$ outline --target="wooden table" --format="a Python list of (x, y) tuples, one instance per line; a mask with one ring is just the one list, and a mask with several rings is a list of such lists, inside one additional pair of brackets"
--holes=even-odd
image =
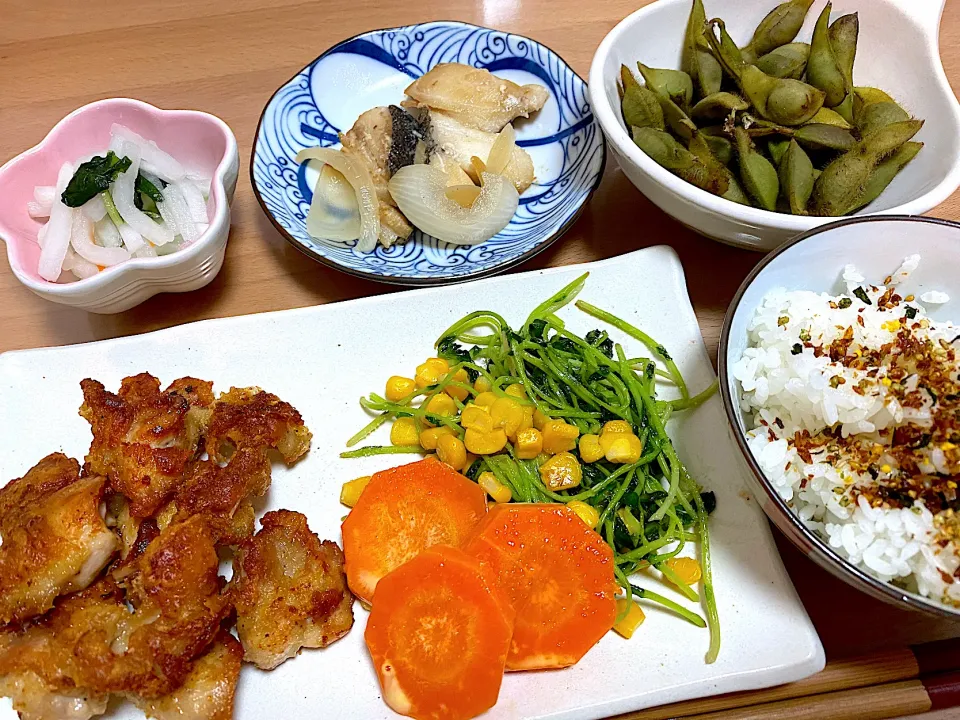
[[(210, 287), (185, 295), (160, 295), (121, 315), (100, 316), (63, 308), (33, 296), (16, 281), (4, 260), (0, 261), (0, 351), (75, 343), (137, 333), (201, 319), (298, 307), (395, 291), (394, 287), (352, 278), (311, 261), (283, 240), (262, 213), (252, 193), (246, 168), (259, 113), (275, 89), (322, 51), (345, 37), (370, 29), (437, 19), (458, 19), (532, 36), (556, 50), (585, 78), (595, 47), (617, 21), (646, 1), (612, 0), (587, 5), (580, 0), (414, 0), (400, 4), (369, 0), (164, 0), (122, 5), (110, 0), (25, 2), (1, 0), (0, 15), (0, 163), (38, 142), (56, 121), (81, 104), (109, 96), (135, 97), (165, 108), (199, 108), (224, 118), (238, 136), (242, 170), (233, 208), (233, 225), (224, 268)], [(524, 270), (609, 257), (650, 245), (669, 242), (680, 254), (705, 341), (715, 355), (724, 310), (739, 284), (761, 255), (702, 239), (667, 217), (636, 191), (612, 160), (603, 182), (583, 216), (560, 242), (519, 269)], [(896, 610), (856, 592), (824, 573), (779, 537), (782, 555), (831, 658), (960, 635), (960, 626)], [(942, 25), (941, 50), (948, 77), (960, 83), (960, 3), (948, 3)], [(960, 195), (953, 195), (934, 215), (960, 221)]]

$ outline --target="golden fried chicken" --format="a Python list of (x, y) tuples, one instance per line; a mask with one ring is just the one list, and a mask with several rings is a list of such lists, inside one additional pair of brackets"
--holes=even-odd
[(85, 400), (79, 412), (89, 423), (94, 437), (84, 466), (87, 472), (109, 477), (111, 489), (129, 498), (131, 516), (140, 518), (152, 515), (168, 498), (180, 481), (188, 462), (196, 457), (201, 436), (210, 415), (209, 407), (213, 402), (212, 383), (192, 378), (178, 379), (161, 393), (159, 380), (146, 373), (123, 379), (118, 394), (107, 392), (101, 383), (90, 379), (80, 381)]
[(346, 585), (342, 552), (335, 542), (320, 540), (309, 528), (303, 514), (285, 510), (266, 512), (261, 521), (261, 530), (252, 538), (242, 543), (236, 553), (231, 591), (237, 612), (237, 629), (244, 651), (244, 659), (263, 669), (271, 669), (299, 653), (302, 648), (325, 647), (345, 635), (353, 625), (352, 596)]
[(103, 714), (107, 708), (108, 698), (91, 695), (82, 691), (65, 688), (59, 691), (51, 690), (41, 677), (31, 672), (25, 672), (17, 675), (0, 676), (0, 697), (10, 697), (13, 701), (13, 709), (18, 713), (20, 720), (85, 720)]
[(216, 462), (225, 462), (234, 450), (241, 447), (270, 448), (278, 450), (287, 464), (292, 464), (308, 451), (312, 435), (306, 427), (300, 414), (292, 405), (281, 400), (277, 396), (254, 387), (250, 388), (233, 388), (228, 392), (220, 395), (213, 407), (213, 411), (206, 434), (206, 450), (210, 458)]
[(46, 457), (23, 476), (0, 489), (0, 624), (23, 621), (50, 610), (57, 596), (87, 587), (107, 564), (119, 545), (116, 535), (107, 528), (99, 512), (106, 482), (105, 478), (96, 476), (80, 479), (78, 462), (58, 452)]
[(161, 528), (170, 520), (179, 521), (195, 515), (201, 515), (206, 518), (217, 543), (229, 545), (234, 545), (253, 535), (255, 514), (250, 498), (264, 495), (269, 487), (271, 479), (271, 463), (264, 448), (240, 447), (225, 466), (209, 460), (197, 461), (190, 466), (183, 483), (177, 490), (171, 503), (159, 513), (158, 518)]
[(243, 655), (243, 650), (239, 642), (228, 632), (221, 630), (210, 650), (195, 660), (182, 686), (168, 695), (149, 700), (134, 697), (133, 702), (149, 717), (158, 720), (228, 720), (232, 719), (235, 693), (239, 677)]
[(192, 667), (192, 661), (207, 650), (231, 609), (228, 599), (221, 593), (223, 582), (218, 573), (218, 560), (211, 535), (202, 517), (198, 516), (170, 526), (119, 570), (127, 590), (110, 573), (83, 592), (60, 598), (50, 613), (25, 625), (0, 630), (0, 677), (4, 678), (5, 688), (21, 706), (45, 702), (37, 694), (60, 695), (78, 692), (97, 698), (112, 694), (156, 698), (171, 693), (182, 685)]

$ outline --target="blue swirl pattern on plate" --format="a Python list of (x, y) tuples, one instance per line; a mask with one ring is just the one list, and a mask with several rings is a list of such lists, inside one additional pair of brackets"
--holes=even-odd
[[(591, 111), (585, 82), (552, 50), (528, 38), (459, 22), (435, 22), (366, 33), (332, 47), (278, 90), (265, 107), (258, 129), (251, 164), (251, 180), (261, 205), (288, 240), (311, 257), (352, 274), (392, 283), (414, 285), (442, 284), (495, 273), (523, 261), (551, 244), (573, 223), (600, 180), (605, 162), (604, 138)], [(535, 82), (548, 87), (551, 97), (535, 119), (517, 122), (518, 143), (533, 155), (538, 180), (522, 195), (517, 213), (503, 232), (477, 246), (452, 246), (416, 231), (406, 243), (364, 254), (354, 250), (355, 243), (314, 239), (307, 233), (304, 220), (313, 195), (303, 168), (294, 161), (298, 151), (309, 146), (339, 146), (338, 133), (346, 130), (363, 110), (403, 99), (402, 89), (438, 63), (458, 62), (484, 68), (522, 83)], [(344, 93), (343, 76), (357, 75), (355, 84)]]

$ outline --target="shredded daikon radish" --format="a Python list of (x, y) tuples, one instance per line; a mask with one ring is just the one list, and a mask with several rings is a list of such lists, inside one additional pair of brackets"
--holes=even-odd
[(74, 211), (63, 204), (59, 197), (71, 179), (74, 169), (72, 163), (66, 162), (61, 166), (58, 176), (56, 187), (57, 198), (51, 208), (50, 220), (47, 227), (38, 265), (38, 275), (51, 282), (56, 282), (59, 278), (62, 271), (63, 262), (70, 243), (71, 229)]
[(186, 175), (187, 180), (191, 181), (195, 184), (205, 200), (209, 198), (211, 187), (211, 179), (199, 175), (191, 174)]
[(141, 258), (150, 257), (157, 257), (158, 254), (155, 248), (149, 244), (145, 244), (139, 249), (133, 253), (133, 257)]
[(140, 165), (140, 150), (138, 146), (132, 143), (123, 142), (120, 155), (131, 159), (131, 165), (126, 171), (120, 174), (111, 186), (111, 195), (119, 213), (123, 219), (129, 226), (156, 245), (162, 245), (173, 240), (174, 235), (167, 226), (157, 223), (135, 206), (134, 201), (135, 184)]
[(157, 176), (167, 182), (175, 182), (183, 178), (186, 174), (184, 167), (173, 157), (159, 148), (155, 142), (147, 140), (130, 129), (118, 124), (112, 124), (111, 129), (111, 135), (118, 137), (127, 143), (137, 145), (140, 151), (141, 161), (144, 170)]
[(161, 216), (172, 229), (175, 234), (179, 234), (186, 243), (194, 242), (199, 236), (195, 223), (191, 215), (190, 209), (177, 184), (171, 183), (164, 190), (164, 202), (158, 204)]
[(43, 246), (44, 247), (46, 235), (48, 230), (49, 222), (43, 224), (38, 232), (38, 243), (42, 250)]
[(95, 223), (94, 228), (94, 237), (96, 242), (104, 247), (120, 247), (123, 243), (120, 233), (117, 227), (110, 218), (105, 218)]
[(101, 270), (97, 265), (86, 260), (77, 254), (72, 248), (68, 248), (64, 262), (63, 269), (72, 273), (79, 279), (84, 279), (97, 274)]
[(34, 200), (38, 203), (45, 206), (49, 209), (52, 205), (57, 196), (57, 191), (55, 186), (36, 186), (34, 189)]
[(123, 244), (130, 253), (134, 255), (147, 244), (141, 235), (134, 230), (126, 223), (122, 223), (117, 229), (122, 239)]
[(83, 212), (74, 212), (71, 236), (71, 244), (74, 250), (84, 259), (94, 264), (106, 267), (118, 264), (128, 259), (130, 255), (125, 249), (118, 247), (103, 247), (93, 243), (93, 224)]
[(98, 222), (104, 218), (107, 213), (106, 206), (102, 194), (96, 194), (93, 198), (83, 205), (81, 209), (86, 216), (93, 222)]
[(188, 179), (185, 179), (172, 185), (178, 189), (185, 200), (190, 212), (190, 216), (194, 223), (208, 223), (208, 217), (206, 203), (202, 193), (195, 183)]
[(34, 218), (42, 218), (49, 217), (52, 205), (44, 205), (35, 201), (28, 201), (27, 206), (27, 211), (30, 216)]

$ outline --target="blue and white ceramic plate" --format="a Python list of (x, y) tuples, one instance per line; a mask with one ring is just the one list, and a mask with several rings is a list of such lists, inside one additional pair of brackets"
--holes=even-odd
[[(526, 260), (558, 239), (574, 222), (600, 180), (605, 162), (605, 142), (591, 110), (585, 82), (552, 50), (528, 38), (459, 22), (435, 22), (368, 32), (333, 46), (279, 89), (269, 101), (259, 122), (251, 164), (251, 181), (262, 207), (283, 235), (299, 249), (320, 262), (358, 276), (403, 285), (443, 284), (493, 274)], [(529, 120), (516, 121), (517, 141), (533, 158), (537, 181), (521, 196), (519, 209), (507, 228), (490, 240), (477, 246), (452, 246), (416, 231), (406, 243), (364, 254), (354, 250), (355, 243), (310, 238), (304, 225), (317, 175), (294, 161), (297, 152), (308, 146), (339, 146), (338, 133), (349, 129), (361, 113), (375, 106), (400, 103), (405, 87), (436, 65), (447, 62), (458, 62), (487, 69), (518, 84), (537, 83), (547, 87), (551, 95), (543, 109)]]

